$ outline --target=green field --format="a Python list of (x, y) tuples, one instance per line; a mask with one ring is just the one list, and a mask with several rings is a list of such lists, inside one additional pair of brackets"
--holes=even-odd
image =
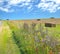
[(10, 21), (6, 20), (4, 21), (0, 21), (1, 22), (0, 25), (1, 23), (0, 28), (0, 54), (59, 54), (60, 50), (60, 24), (56, 24), (56, 27), (45, 27), (45, 24), (43, 23), (32, 23), (34, 22), (30, 23), (26, 23), (21, 21), (22, 22), (18, 21)]

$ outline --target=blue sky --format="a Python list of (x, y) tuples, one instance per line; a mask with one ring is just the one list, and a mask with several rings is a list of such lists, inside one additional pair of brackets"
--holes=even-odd
[(6, 20), (4, 19), (16, 20), (29, 19), (35, 19), (42, 18), (40, 19), (45, 18), (50, 18), (51, 17), (60, 18), (60, 0), (0, 0), (0, 19)]

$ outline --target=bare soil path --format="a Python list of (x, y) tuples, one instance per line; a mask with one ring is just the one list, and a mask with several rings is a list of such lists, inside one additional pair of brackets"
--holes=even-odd
[(0, 21), (0, 34), (2, 31), (2, 21)]

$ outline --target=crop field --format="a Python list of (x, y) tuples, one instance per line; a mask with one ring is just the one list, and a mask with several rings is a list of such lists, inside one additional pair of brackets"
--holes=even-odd
[(17, 21), (19, 20), (15, 21), (6, 20), (4, 21), (0, 21), (0, 54), (60, 54), (60, 24), (56, 24), (56, 26), (54, 27), (47, 27), (46, 28), (45, 23), (29, 22), (31, 21), (27, 22), (23, 21)]

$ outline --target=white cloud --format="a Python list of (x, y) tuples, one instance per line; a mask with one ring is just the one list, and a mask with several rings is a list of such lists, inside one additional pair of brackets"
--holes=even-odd
[(46, 10), (52, 12), (56, 12), (59, 8), (60, 10), (59, 6), (60, 8), (60, 0), (41, 0), (41, 2), (36, 6), (39, 8), (43, 10)]
[(7, 2), (11, 5), (15, 5), (20, 3), (21, 2), (23, 1), (19, 0), (10, 0)]
[[(13, 6), (18, 7), (27, 7), (29, 10), (35, 8), (33, 7), (36, 6), (38, 8), (43, 10), (43, 11), (56, 12), (58, 10), (60, 10), (60, 0), (42, 0), (35, 5), (35, 3), (34, 5), (32, 3), (36, 2), (38, 0), (0, 0), (0, 10), (7, 12), (11, 12), (10, 11), (12, 12), (13, 9), (13, 11), (16, 10), (12, 8)], [(4, 6), (4, 2), (7, 2), (6, 6), (5, 4)]]
[(60, 7), (58, 7), (58, 9), (59, 11)]
[(0, 3), (4, 1), (2, 0), (0, 0)]
[(21, 3), (25, 3), (25, 5), (30, 2), (32, 1), (30, 0), (9, 0), (9, 4), (12, 5), (17, 5)]
[[(10, 7), (14, 6), (19, 7), (29, 6), (31, 1), (33, 0), (0, 0), (0, 10), (7, 12), (10, 12), (12, 8)], [(5, 1), (6, 2), (8, 3), (5, 5), (3, 5)], [(20, 4), (22, 5), (19, 5)]]
[(28, 8), (29, 10), (32, 9), (32, 5), (31, 4)]
[(10, 10), (7, 8), (0, 7), (0, 11), (1, 10), (5, 12), (13, 12), (15, 10)]

